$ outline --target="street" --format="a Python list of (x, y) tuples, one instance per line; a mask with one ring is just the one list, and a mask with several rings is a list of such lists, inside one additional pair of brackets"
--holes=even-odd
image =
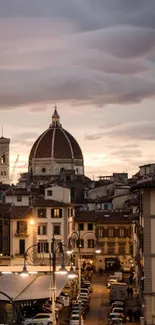
[(94, 275), (93, 278), (93, 292), (91, 298), (90, 309), (88, 314), (86, 317), (85, 324), (88, 325), (103, 324), (107, 324), (108, 313), (109, 313), (110, 308), (108, 296), (109, 292), (105, 285), (108, 277), (108, 275), (101, 276), (97, 275)]
[[(97, 275), (93, 275), (92, 284), (93, 282), (93, 292), (91, 296), (90, 310), (89, 311), (86, 317), (85, 321), (85, 325), (93, 325), (100, 324), (107, 325), (108, 321), (108, 315), (110, 310), (109, 297), (109, 289), (107, 289), (106, 284), (109, 274), (105, 275), (105, 273), (103, 276)], [(128, 323), (133, 325), (138, 323), (131, 322), (133, 323)], [(132, 299), (132, 303), (134, 303), (134, 299)]]

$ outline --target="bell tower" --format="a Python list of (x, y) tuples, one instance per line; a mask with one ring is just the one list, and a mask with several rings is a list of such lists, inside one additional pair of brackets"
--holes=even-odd
[(11, 183), (10, 182), (9, 168), (10, 166), (9, 160), (10, 152), (10, 139), (2, 136), (0, 138), (0, 182), (7, 184)]

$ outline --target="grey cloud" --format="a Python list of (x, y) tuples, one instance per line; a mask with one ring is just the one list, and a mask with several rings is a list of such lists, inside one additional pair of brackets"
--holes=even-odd
[(111, 153), (110, 156), (123, 159), (132, 158), (132, 159), (134, 158), (138, 158), (142, 156), (142, 151), (139, 149), (132, 149), (128, 148), (128, 144), (126, 147), (126, 150), (125, 148), (123, 149), (119, 149)]
[(147, 29), (138, 27), (127, 26), (117, 26), (108, 28), (95, 31), (91, 31), (83, 34), (81, 38), (81, 43), (83, 38), (83, 43), (90, 47), (90, 48), (94, 48), (99, 49), (117, 57), (124, 58), (131, 58), (142, 57), (149, 53), (155, 49), (155, 30), (151, 29)]
[(152, 75), (153, 67), (153, 62), (148, 60), (148, 56), (154, 53), (155, 43), (155, 33), (152, 16), (155, 11), (155, 2), (151, 0), (148, 2), (144, 0), (129, 1), (125, 0), (99, 0), (95, 2), (91, 0), (74, 0), (59, 1), (46, 0), (46, 6), (42, 0), (25, 1), (15, 0), (7, 0), (2, 2), (0, 16), (4, 18), (0, 19), (0, 29), (4, 31), (0, 36), (0, 60), (1, 64), (0, 97), (0, 108), (4, 110), (29, 105), (33, 106), (38, 103), (39, 111), (41, 106), (50, 102), (61, 101), (74, 105), (91, 105), (102, 107), (108, 104), (125, 104), (138, 103), (147, 98), (154, 97), (155, 81)]
[(1, 109), (7, 106), (16, 106), (40, 102), (57, 101), (68, 101), (72, 103), (88, 102), (90, 104), (94, 103), (96, 105), (101, 106), (112, 103), (128, 103), (139, 102), (146, 97), (153, 97), (154, 95), (155, 83), (143, 79), (135, 76), (129, 77), (131, 76), (122, 77), (118, 75), (102, 73), (102, 72), (74, 66), (68, 70), (68, 67), (58, 66), (60, 67), (54, 67), (50, 69), (45, 69), (33, 71), (26, 70), (14, 71), (0, 71), (1, 76), (0, 85), (0, 103)]
[(96, 133), (92, 134), (88, 134), (85, 136), (85, 140), (93, 140), (105, 137), (113, 138), (117, 139), (121, 139), (121, 141), (129, 140), (140, 141), (155, 141), (155, 122), (153, 121), (141, 121), (143, 122), (138, 122), (118, 125), (116, 127), (112, 127), (103, 132)]

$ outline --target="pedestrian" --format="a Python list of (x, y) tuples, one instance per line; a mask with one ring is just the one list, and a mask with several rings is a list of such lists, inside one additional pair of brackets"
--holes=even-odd
[(133, 315), (134, 313), (134, 321), (137, 322), (138, 320), (137, 309), (135, 309)]
[(103, 273), (103, 270), (100, 266), (99, 270), (101, 277)]
[(133, 315), (133, 311), (131, 307), (130, 306), (127, 312), (127, 316), (129, 320), (129, 322), (132, 322)]
[(137, 309), (137, 321), (140, 321), (141, 313), (139, 306)]
[(132, 299), (133, 296), (133, 288), (131, 286), (130, 291), (130, 295)]
[(129, 299), (130, 290), (129, 285), (126, 291), (127, 291), (127, 296)]

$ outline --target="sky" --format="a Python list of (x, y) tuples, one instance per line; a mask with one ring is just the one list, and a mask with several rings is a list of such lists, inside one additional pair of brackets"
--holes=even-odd
[(11, 161), (10, 165), (11, 171), (18, 153), (19, 159), (16, 169), (16, 178), (22, 172), (27, 171), (28, 156), (33, 143), (40, 134), (49, 127), (55, 104), (57, 105), (62, 125), (67, 130), (74, 136), (79, 143), (83, 152), (85, 164), (85, 175), (96, 178), (101, 175), (110, 175), (114, 172), (128, 172), (130, 177), (137, 172), (141, 164), (155, 162), (154, 152), (155, 138), (155, 0), (27, 0), (0, 0), (0, 123), (4, 130), (4, 137), (11, 137)]

